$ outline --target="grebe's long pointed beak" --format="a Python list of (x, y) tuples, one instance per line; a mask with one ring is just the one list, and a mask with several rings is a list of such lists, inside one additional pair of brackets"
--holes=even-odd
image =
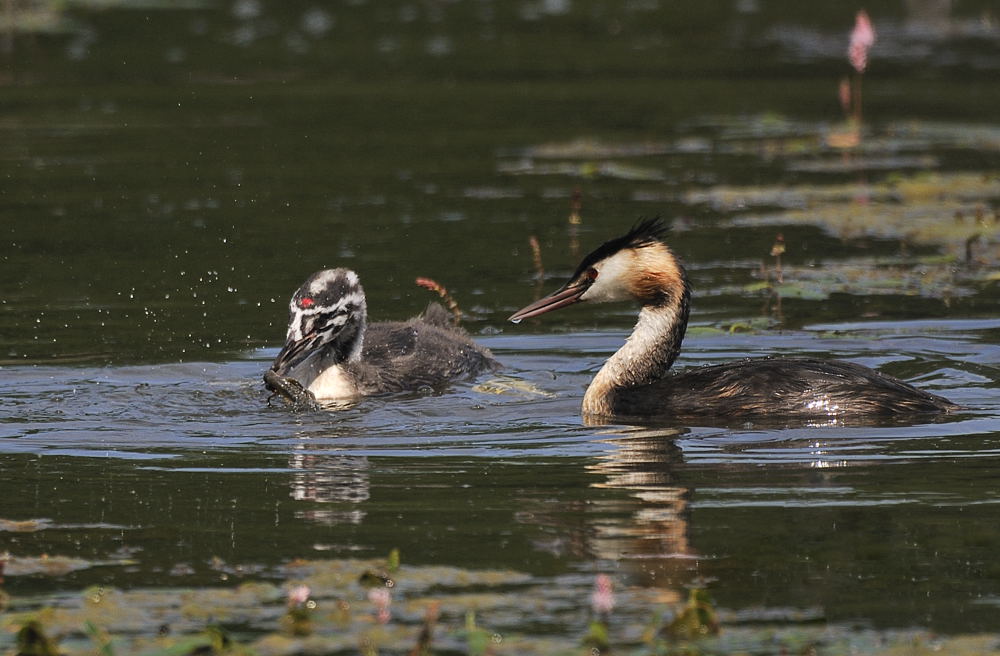
[(532, 303), (516, 312), (507, 319), (516, 324), (525, 319), (537, 316), (579, 302), (583, 294), (589, 289), (590, 285), (585, 283), (570, 283), (556, 291)]

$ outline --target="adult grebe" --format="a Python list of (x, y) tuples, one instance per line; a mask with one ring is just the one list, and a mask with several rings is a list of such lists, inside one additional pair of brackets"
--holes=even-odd
[(566, 285), (510, 316), (514, 323), (579, 302), (638, 301), (641, 306), (638, 322), (623, 346), (610, 357), (593, 379), (583, 399), (582, 412), (587, 418), (659, 418), (693, 416), (742, 417), (846, 418), (867, 416), (949, 412), (959, 407), (948, 400), (861, 365), (848, 362), (800, 358), (749, 359), (696, 368), (672, 375), (667, 372), (678, 355), (688, 322), (690, 287), (683, 266), (661, 239), (665, 229), (657, 218), (639, 222), (627, 235), (606, 242), (584, 258)]
[(436, 303), (430, 304), (423, 314), (404, 322), (381, 322), (368, 325), (365, 294), (356, 273), (343, 267), (313, 273), (291, 298), (286, 342), (264, 378), (268, 388), (275, 391), (283, 388), (281, 380), (290, 378), (296, 381), (317, 400), (346, 401), (369, 395), (440, 387), (451, 380), (470, 377), (500, 367), (488, 350), (475, 344), (464, 331), (451, 325), (449, 313)]

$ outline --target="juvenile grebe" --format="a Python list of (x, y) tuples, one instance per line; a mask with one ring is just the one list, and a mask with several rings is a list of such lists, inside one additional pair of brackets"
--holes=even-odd
[(286, 342), (264, 378), (268, 388), (277, 391), (272, 373), (298, 382), (318, 400), (348, 401), (362, 396), (439, 387), (452, 380), (471, 376), (500, 367), (488, 350), (475, 344), (464, 331), (451, 325), (449, 313), (436, 303), (430, 304), (423, 314), (403, 322), (379, 322), (368, 325), (365, 294), (356, 273), (343, 267), (313, 273), (291, 298)]
[(511, 315), (510, 320), (516, 322), (579, 302), (638, 301), (641, 306), (638, 322), (623, 346), (607, 360), (587, 389), (581, 409), (586, 418), (659, 418), (693, 416), (734, 417), (850, 417), (948, 412), (959, 407), (946, 399), (918, 389), (895, 378), (855, 363), (804, 358), (761, 358), (696, 368), (672, 375), (667, 373), (679, 353), (689, 317), (690, 286), (683, 266), (661, 239), (665, 229), (658, 219), (640, 221), (627, 235), (607, 242), (585, 257), (569, 281), (561, 288)]

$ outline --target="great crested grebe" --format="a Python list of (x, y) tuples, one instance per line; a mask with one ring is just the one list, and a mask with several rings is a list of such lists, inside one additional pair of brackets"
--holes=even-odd
[(623, 346), (607, 360), (587, 389), (581, 409), (587, 418), (660, 418), (694, 416), (733, 417), (846, 418), (868, 416), (950, 412), (958, 408), (956, 404), (862, 365), (842, 361), (805, 358), (759, 358), (695, 368), (673, 375), (668, 371), (679, 353), (689, 317), (690, 286), (683, 266), (662, 240), (665, 228), (658, 219), (640, 221), (628, 234), (603, 244), (584, 258), (565, 286), (514, 313), (509, 320), (516, 322), (579, 302), (637, 301), (641, 307), (637, 324)]
[(450, 381), (497, 369), (499, 365), (488, 350), (475, 344), (464, 331), (451, 325), (449, 313), (436, 303), (430, 304), (423, 314), (403, 322), (381, 322), (368, 324), (365, 294), (356, 273), (343, 267), (319, 271), (311, 275), (291, 298), (286, 342), (264, 378), (268, 388), (278, 392), (282, 380), (293, 379), (320, 401), (349, 401), (362, 396), (439, 387)]

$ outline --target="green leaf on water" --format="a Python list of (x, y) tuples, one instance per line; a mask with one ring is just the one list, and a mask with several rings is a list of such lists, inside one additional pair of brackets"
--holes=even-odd
[(400, 553), (398, 548), (393, 548), (390, 552), (388, 558), (387, 568), (390, 573), (392, 573), (398, 570), (400, 566)]
[(465, 630), (464, 632), (468, 649), (469, 656), (484, 656), (489, 648), (491, 637), (489, 633), (476, 625), (476, 616), (475, 611), (470, 610), (465, 613)]
[(590, 647), (597, 650), (602, 653), (610, 650), (610, 643), (607, 625), (603, 621), (595, 620), (589, 624), (588, 632), (583, 639), (583, 645)]

